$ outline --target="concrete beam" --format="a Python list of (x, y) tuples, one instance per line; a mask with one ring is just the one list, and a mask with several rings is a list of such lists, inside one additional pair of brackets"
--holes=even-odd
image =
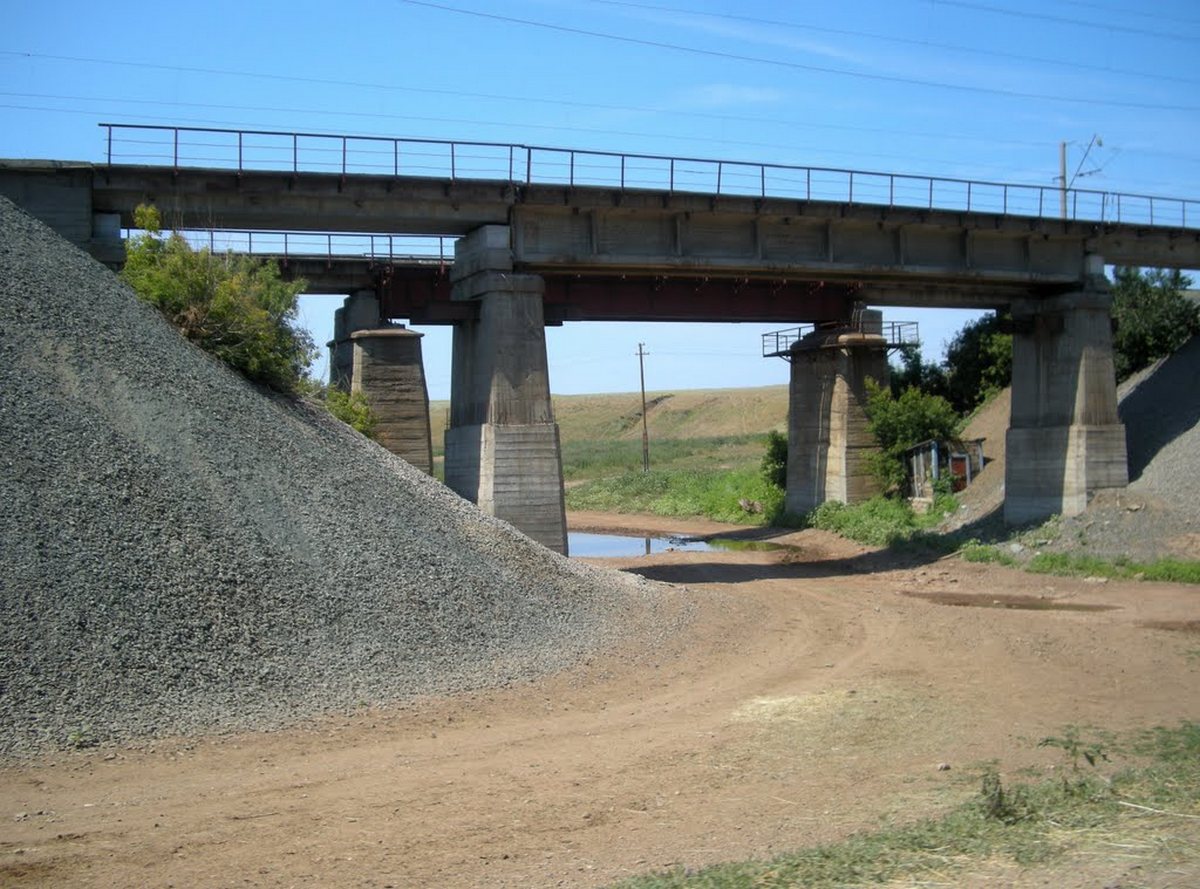
[(0, 194), (59, 233), (64, 238), (110, 266), (118, 266), (124, 262), (124, 247), (121, 239), (119, 217), (95, 207), (93, 200), (93, 168), (88, 164), (64, 162), (35, 162), (7, 161), (0, 164)]
[(534, 207), (524, 204), (514, 207), (513, 260), (517, 267), (550, 275), (570, 267), (574, 272), (776, 277), (824, 279), (920, 281), (972, 286), (1046, 286), (1078, 284), (1083, 275), (1084, 255), (1081, 238), (1044, 235), (1032, 238), (1027, 230), (977, 230), (963, 227), (901, 221), (865, 221), (852, 217), (810, 218), (735, 212), (724, 206), (717, 210), (684, 213), (660, 207), (631, 209), (625, 205), (579, 213), (565, 207)]
[(515, 193), (510, 183), (404, 177), (248, 171), (185, 169), (139, 166), (95, 167), (93, 202), (97, 211), (119, 213), (125, 225), (132, 225), (132, 210), (140, 203), (154, 203), (167, 221), (180, 227), (267, 230), (400, 233), (462, 235), (485, 223), (506, 223)]

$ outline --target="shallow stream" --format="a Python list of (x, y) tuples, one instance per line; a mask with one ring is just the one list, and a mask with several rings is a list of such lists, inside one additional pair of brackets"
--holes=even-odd
[(758, 540), (744, 540), (729, 538), (698, 538), (678, 535), (656, 536), (635, 536), (571, 531), (568, 535), (569, 554), (574, 557), (630, 557), (676, 551), (693, 552), (750, 550), (760, 551), (786, 549), (784, 545)]

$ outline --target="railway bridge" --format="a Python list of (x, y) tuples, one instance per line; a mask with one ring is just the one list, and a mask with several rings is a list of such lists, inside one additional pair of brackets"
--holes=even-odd
[[(834, 169), (625, 154), (508, 144), (105, 124), (105, 158), (99, 162), (0, 160), (0, 191), (104, 262), (120, 264), (122, 230), (132, 226), (135, 206), (154, 203), (167, 223), (178, 229), (357, 235), (390, 242), (386, 254), (286, 257), (314, 292), (351, 293), (336, 321), (333, 372), (338, 382), (366, 391), (396, 432), (392, 448), (429, 469), (430, 433), (418, 335), (394, 322), (454, 325), (450, 427), (445, 432), (446, 484), (553, 549), (566, 552), (560, 449), (550, 398), (544, 327), (569, 321), (763, 321), (812, 325), (811, 332), (779, 351), (791, 360), (787, 509), (800, 513), (830, 498), (853, 501), (871, 494), (863, 402), (865, 378), (886, 375), (888, 338), (867, 305), (1009, 309), (1014, 329), (1013, 408), (1007, 440), (1006, 520), (1020, 522), (1083, 510), (1090, 492), (1127, 484), (1125, 436), (1117, 415), (1106, 264), (1200, 269), (1200, 200)], [(401, 236), (453, 240), (453, 254), (423, 260), (399, 259), (393, 241)]]

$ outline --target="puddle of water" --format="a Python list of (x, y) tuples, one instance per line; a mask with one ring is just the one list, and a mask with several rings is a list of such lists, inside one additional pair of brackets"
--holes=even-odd
[(1114, 610), (1119, 606), (1078, 603), (1020, 595), (976, 595), (963, 593), (943, 592), (918, 593), (907, 592), (903, 595), (949, 606), (1030, 610), (1092, 612)]
[(568, 548), (571, 556), (586, 557), (629, 557), (673, 551), (702, 552), (721, 551), (761, 551), (787, 549), (784, 545), (764, 541), (723, 538), (700, 539), (684, 536), (633, 536), (579, 532), (568, 532)]

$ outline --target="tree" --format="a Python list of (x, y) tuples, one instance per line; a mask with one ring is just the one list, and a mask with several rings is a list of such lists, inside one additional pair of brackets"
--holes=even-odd
[(1121, 380), (1176, 350), (1200, 330), (1200, 308), (1183, 294), (1192, 282), (1178, 270), (1153, 269), (1144, 272), (1138, 269), (1118, 267), (1115, 271), (1112, 309), (1115, 326), (1113, 341), (1117, 380)]
[(946, 397), (956, 410), (964, 414), (968, 413), (992, 395), (1010, 385), (1012, 374), (1012, 335), (1000, 331), (1004, 319), (995, 313), (964, 325), (947, 348), (946, 363)]
[(907, 388), (917, 388), (929, 394), (945, 396), (948, 390), (948, 380), (945, 370), (937, 364), (931, 362), (927, 363), (923, 360), (920, 345), (907, 344), (900, 347), (898, 351), (901, 364), (901, 369), (892, 369), (890, 375), (890, 385), (893, 396), (899, 397)]
[(961, 419), (951, 404), (944, 398), (926, 393), (916, 388), (908, 388), (897, 397), (889, 390), (868, 379), (866, 411), (869, 429), (882, 450), (875, 458), (873, 468), (878, 479), (886, 491), (896, 490), (903, 486), (906, 476), (904, 454), (907, 449), (924, 441), (953, 439), (957, 436)]
[(761, 463), (761, 472), (767, 482), (781, 489), (786, 489), (788, 449), (788, 437), (776, 430), (772, 430), (767, 433), (766, 450)]
[(295, 392), (316, 352), (309, 334), (297, 325), (298, 296), (305, 286), (303, 281), (284, 282), (274, 265), (244, 254), (213, 255), (208, 249), (194, 250), (177, 231), (163, 237), (158, 210), (142, 205), (135, 212), (135, 225), (144, 232), (129, 239), (122, 277), (143, 300), (157, 307), (185, 336), (250, 379), (279, 391)]

